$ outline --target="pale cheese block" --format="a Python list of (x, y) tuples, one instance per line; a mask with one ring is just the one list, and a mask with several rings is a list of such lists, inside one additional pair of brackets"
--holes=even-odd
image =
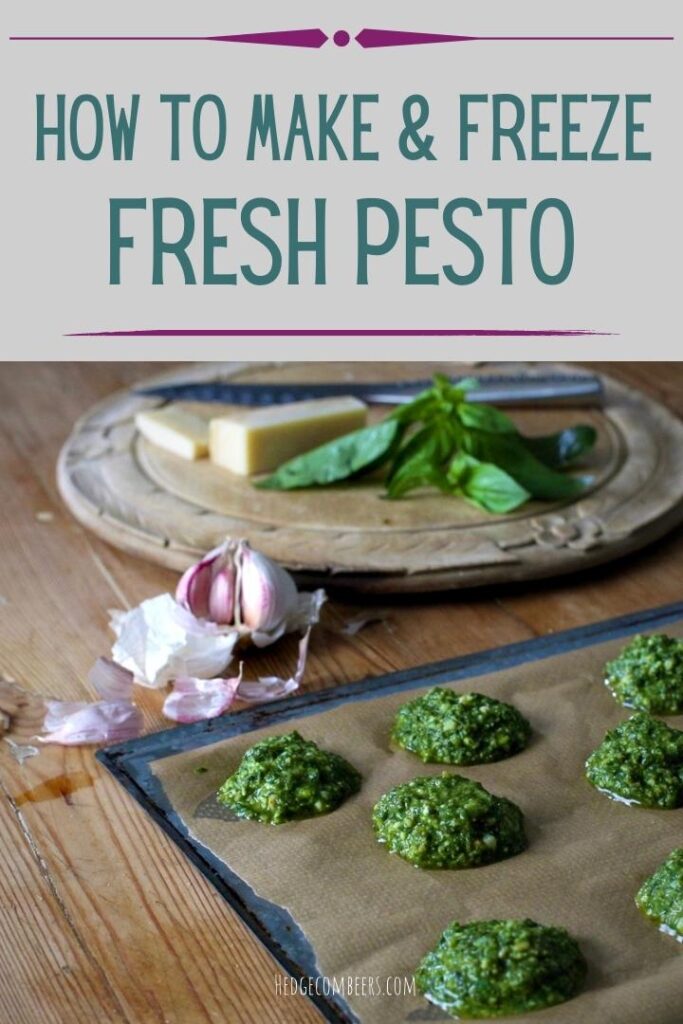
[(173, 405), (169, 405), (160, 409), (138, 412), (135, 417), (135, 423), (138, 430), (148, 441), (185, 459), (196, 460), (207, 456), (209, 448), (209, 424), (207, 420)]
[(235, 412), (210, 420), (209, 439), (210, 458), (217, 465), (239, 475), (247, 475), (271, 472), (291, 458), (366, 425), (367, 407), (362, 401), (350, 396), (303, 401)]

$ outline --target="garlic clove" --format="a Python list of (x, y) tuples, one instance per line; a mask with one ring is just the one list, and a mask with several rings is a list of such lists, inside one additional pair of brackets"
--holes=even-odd
[(241, 620), (249, 629), (264, 631), (271, 630), (286, 620), (298, 602), (298, 593), (296, 585), (289, 573), (278, 564), (260, 552), (252, 550), (244, 541), (240, 546), (238, 553), (240, 560), (240, 600)]
[(177, 586), (175, 597), (177, 602), (200, 618), (206, 618), (209, 614), (209, 599), (213, 578), (213, 568), (216, 557), (206, 559), (190, 567), (182, 576)]
[(233, 566), (226, 566), (217, 573), (212, 581), (208, 597), (208, 617), (215, 623), (228, 625), (233, 622), (235, 607), (235, 590), (236, 574)]
[[(175, 599), (180, 605), (201, 619), (208, 619), (225, 624), (231, 624), (234, 606), (235, 572), (235, 543), (228, 540), (208, 553), (198, 562), (185, 571), (177, 585)], [(224, 572), (228, 573), (217, 586), (215, 600), (219, 618), (213, 615), (211, 609), (212, 594), (215, 579)]]

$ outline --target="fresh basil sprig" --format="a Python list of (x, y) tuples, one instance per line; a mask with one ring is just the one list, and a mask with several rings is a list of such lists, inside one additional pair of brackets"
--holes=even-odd
[(578, 425), (546, 437), (524, 437), (509, 417), (495, 407), (468, 401), (468, 392), (478, 385), (476, 379), (466, 379), (455, 384), (443, 375), (436, 375), (432, 386), (407, 404), (397, 407), (384, 421), (343, 436), (289, 461), (255, 486), (276, 490), (285, 490), (321, 486), (356, 478), (385, 466), (386, 497), (395, 500), (418, 488), (433, 487), (447, 494), (457, 495), (495, 514), (511, 512), (531, 498), (546, 500), (565, 500), (581, 494), (587, 479), (565, 475), (560, 470), (592, 448), (597, 436), (593, 426)]

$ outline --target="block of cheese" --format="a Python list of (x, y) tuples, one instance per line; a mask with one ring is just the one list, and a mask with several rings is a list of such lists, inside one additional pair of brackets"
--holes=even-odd
[(144, 437), (152, 443), (185, 459), (194, 460), (208, 456), (209, 434), (209, 421), (176, 406), (170, 405), (162, 408), (137, 413), (135, 419), (136, 427)]
[(244, 475), (271, 472), (291, 458), (366, 425), (367, 407), (363, 402), (351, 396), (338, 397), (303, 401), (235, 412), (211, 420), (209, 435), (210, 458), (216, 464), (237, 474)]

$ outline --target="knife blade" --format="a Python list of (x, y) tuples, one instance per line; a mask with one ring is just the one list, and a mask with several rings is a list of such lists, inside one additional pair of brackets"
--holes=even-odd
[[(430, 385), (431, 380), (422, 380), (373, 383), (355, 381), (307, 383), (258, 383), (216, 380), (203, 382), (190, 381), (134, 389), (137, 395), (162, 398), (169, 401), (186, 400), (249, 406), (265, 406), (309, 399), (352, 395), (372, 404), (405, 404)], [(471, 402), (516, 405), (597, 405), (603, 400), (603, 387), (600, 378), (591, 374), (547, 374), (495, 375), (478, 375), (480, 386), (469, 392), (468, 398)], [(453, 378), (454, 384), (461, 378)]]

